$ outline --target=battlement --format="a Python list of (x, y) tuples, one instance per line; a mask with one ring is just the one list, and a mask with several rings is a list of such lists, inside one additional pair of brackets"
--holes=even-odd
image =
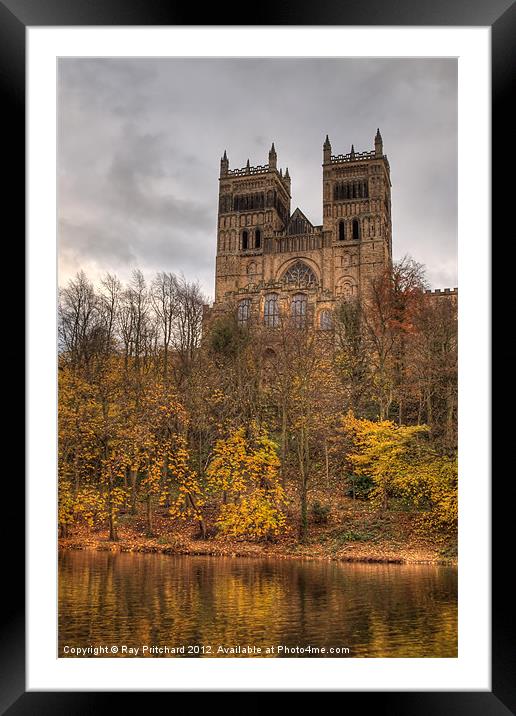
[(440, 289), (429, 289), (425, 291), (425, 294), (435, 296), (458, 295), (458, 287), (454, 287), (453, 289), (448, 288)]
[(251, 166), (247, 165), (247, 167), (230, 170), (228, 170), (227, 175), (230, 176), (242, 176), (268, 173), (271, 169), (270, 164), (265, 165)]
[[(337, 163), (367, 160), (378, 158), (374, 150), (373, 151), (351, 152), (347, 154), (331, 155), (330, 159), (331, 163)], [(386, 159), (385, 154), (382, 158)]]
[(285, 188), (290, 192), (290, 176), (287, 168), (284, 175), (281, 168), (278, 172), (277, 161), (277, 154), (273, 142), (268, 157), (268, 164), (251, 166), (248, 159), (245, 167), (233, 169), (229, 169), (229, 161), (226, 150), (221, 160), (220, 169), (220, 178), (229, 177), (245, 177), (261, 175), (265, 175), (273, 172), (280, 180)]

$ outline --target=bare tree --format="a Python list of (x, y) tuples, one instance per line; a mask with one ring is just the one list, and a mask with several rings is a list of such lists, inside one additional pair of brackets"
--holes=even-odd
[(60, 291), (58, 311), (58, 334), (61, 351), (65, 353), (72, 365), (88, 365), (93, 355), (99, 348), (98, 343), (102, 325), (99, 310), (99, 302), (92, 284), (82, 270)]
[(152, 303), (157, 320), (160, 342), (163, 352), (163, 373), (165, 381), (167, 380), (170, 348), (174, 329), (179, 313), (179, 291), (178, 282), (176, 276), (171, 273), (160, 272), (156, 275), (151, 286), (151, 297)]
[(188, 283), (184, 276), (176, 279), (177, 301), (177, 309), (172, 338), (172, 344), (176, 358), (176, 383), (178, 387), (190, 373), (201, 341), (203, 308), (206, 301), (198, 283)]
[(117, 334), (116, 336), (118, 314), (122, 288), (120, 280), (114, 275), (107, 273), (101, 281), (102, 289), (99, 298), (99, 305), (105, 329), (105, 339), (106, 343), (105, 350), (106, 353), (116, 350)]

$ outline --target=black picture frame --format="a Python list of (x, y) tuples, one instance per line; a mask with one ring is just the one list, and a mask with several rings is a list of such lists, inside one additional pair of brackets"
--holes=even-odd
[[(202, 25), (225, 25), (470, 26), (490, 26), (492, 41), (492, 197), (493, 235), (498, 235), (503, 246), (504, 259), (499, 266), (492, 306), (494, 336), (499, 336), (498, 369), (492, 372), (501, 379), (514, 353), (501, 338), (506, 332), (494, 330), (501, 324), (512, 276), (514, 244), (507, 226), (512, 197), (508, 195), (515, 181), (505, 181), (503, 170), (510, 161), (515, 129), (510, 106), (513, 84), (516, 29), (516, 9), (512, 0), (399, 0), (371, 0), (362, 3), (352, 0), (333, 5), (329, 0), (312, 3), (289, 0), (275, 5), (268, 3), (239, 8), (237, 15), (216, 5), (202, 8)], [(154, 0), (0, 0), (0, 80), (2, 87), (2, 118), (6, 124), (4, 132), (4, 177), (8, 175), (5, 202), (17, 240), (11, 244), (24, 247), (25, 184), (25, 28), (38, 26), (123, 25), (198, 25), (199, 7)], [(514, 595), (506, 586), (507, 568), (511, 571), (512, 515), (514, 504), (507, 496), (514, 488), (510, 468), (502, 469), (493, 456), (492, 515), (492, 692), (344, 692), (342, 706), (347, 710), (378, 709), (380, 713), (413, 716), (460, 715), (505, 716), (516, 711), (516, 655), (513, 621)], [(24, 571), (22, 561), (22, 538), (19, 534), (14, 546), (4, 552), (4, 600), (0, 661), (1, 686), (0, 712), (15, 716), (26, 714), (95, 714), (121, 707), (123, 693), (67, 692), (25, 692), (25, 652)], [(500, 422), (492, 443), (492, 454), (503, 456), (503, 446), (511, 444), (510, 425), (504, 426)], [(23, 505), (24, 487), (20, 479), (8, 504)], [(148, 694), (130, 693), (132, 707), (143, 706)], [(490, 286), (479, 287), (490, 301)], [(509, 401), (508, 388), (504, 383), (504, 398)], [(167, 694), (168, 708), (172, 708), (172, 695)]]

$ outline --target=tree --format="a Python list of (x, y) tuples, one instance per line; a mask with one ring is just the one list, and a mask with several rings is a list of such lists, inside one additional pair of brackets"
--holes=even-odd
[(244, 427), (236, 430), (224, 440), (217, 441), (214, 450), (214, 456), (208, 468), (207, 474), (211, 491), (222, 493), (223, 499), (216, 525), (222, 534), (235, 537), (270, 538), (285, 530), (286, 518), (283, 508), (286, 502), (285, 496), (279, 477), (279, 461), (275, 445), (270, 439), (266, 431), (252, 424), (248, 436)]
[(423, 266), (408, 257), (404, 258), (373, 279), (363, 302), (363, 321), (368, 344), (368, 355), (372, 379), (373, 393), (377, 401), (379, 420), (389, 418), (393, 404), (397, 404), (398, 422), (403, 423), (403, 404), (407, 358), (406, 352), (407, 338), (415, 331), (414, 322), (417, 309), (423, 299), (426, 285)]
[(206, 526), (202, 509), (205, 502), (204, 492), (199, 481), (197, 473), (190, 466), (186, 438), (181, 435), (174, 435), (169, 446), (167, 478), (165, 486), (166, 493), (175, 490), (176, 496), (172, 501), (169, 510), (171, 515), (185, 519), (192, 516), (197, 520), (201, 537), (206, 538)]
[(99, 309), (99, 302), (92, 283), (88, 279), (85, 273), (81, 271), (64, 288), (60, 289), (58, 312), (59, 316), (58, 329), (58, 335), (61, 352), (66, 354), (69, 363), (75, 367), (87, 367), (94, 354), (101, 348), (103, 335), (101, 319)]
[(163, 354), (163, 374), (165, 382), (168, 378), (169, 358), (170, 348), (173, 336), (175, 322), (179, 314), (179, 290), (177, 278), (173, 274), (162, 272), (156, 275), (151, 286), (151, 298), (154, 311), (156, 315)]
[(452, 455), (457, 450), (457, 380), (458, 372), (457, 309), (455, 303), (445, 298), (428, 298), (419, 305), (415, 318), (416, 331), (411, 345), (412, 365), (418, 410), (417, 418), (418, 422), (425, 421), (430, 425), (434, 439), (441, 443), (444, 449)]
[(390, 497), (401, 497), (416, 509), (424, 512), (424, 524), (438, 530), (452, 531), (456, 529), (457, 511), (457, 463), (455, 458), (439, 455), (428, 439), (429, 428), (425, 425), (413, 426), (400, 426), (391, 421), (372, 421), (356, 418), (349, 412), (342, 420), (344, 432), (350, 436), (353, 446), (347, 456), (356, 474), (370, 476), (374, 486), (370, 496), (373, 503), (384, 510), (388, 509)]
[(371, 395), (371, 378), (362, 303), (359, 299), (350, 299), (341, 302), (336, 308), (334, 320), (335, 326), (336, 349), (335, 358), (336, 368), (347, 395), (347, 409), (351, 410), (356, 414), (361, 414), (365, 411)]
[(299, 534), (301, 542), (306, 540), (308, 527), (308, 503), (309, 491), (313, 480), (314, 456), (320, 449), (317, 438), (322, 422), (321, 418), (325, 411), (334, 409), (338, 393), (332, 367), (333, 353), (333, 337), (326, 331), (310, 331), (303, 327), (298, 327), (287, 318), (283, 317), (277, 330), (277, 335), (273, 340), (274, 356), (271, 360), (272, 365), (271, 378), (277, 385), (284, 417), (284, 428), (289, 435), (296, 454), (296, 482), (298, 486), (300, 502), (300, 517)]
[(190, 283), (182, 276), (176, 279), (177, 311), (174, 329), (172, 335), (172, 344), (176, 358), (176, 384), (179, 388), (182, 383), (190, 374), (197, 356), (202, 334), (203, 307), (207, 300), (203, 294), (198, 283)]

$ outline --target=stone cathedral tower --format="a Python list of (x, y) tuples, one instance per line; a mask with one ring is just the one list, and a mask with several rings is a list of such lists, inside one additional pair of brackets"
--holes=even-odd
[(371, 151), (355, 152), (353, 144), (349, 153), (333, 155), (328, 135), (323, 146), (323, 225), (315, 227), (298, 207), (291, 214), (291, 181), (288, 169), (278, 169), (277, 154), (273, 143), (266, 165), (250, 166), (249, 160), (244, 168), (230, 170), (226, 151), (220, 162), (218, 227), (214, 313), (228, 305), (234, 305), (241, 323), (253, 321), (269, 327), (278, 325), (281, 316), (291, 315), (298, 324), (308, 324), (320, 329), (331, 328), (335, 302), (363, 295), (368, 289), (371, 280), (390, 264), (392, 253), (390, 170), (379, 129)]

